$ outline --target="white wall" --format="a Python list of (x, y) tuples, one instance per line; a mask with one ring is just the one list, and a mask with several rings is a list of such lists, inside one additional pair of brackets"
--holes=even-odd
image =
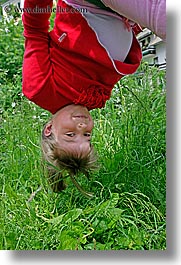
[(161, 64), (166, 63), (166, 44), (162, 42), (157, 45), (156, 46), (156, 53), (158, 57), (158, 63)]

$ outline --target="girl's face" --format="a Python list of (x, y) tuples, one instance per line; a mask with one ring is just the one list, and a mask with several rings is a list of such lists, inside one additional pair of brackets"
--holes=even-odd
[(88, 154), (90, 150), (90, 143), (92, 131), (94, 126), (92, 118), (89, 113), (88, 109), (86, 107), (79, 105), (73, 104), (66, 106), (58, 111), (53, 117), (50, 123), (47, 124), (44, 131), (45, 136), (49, 136), (52, 132), (54, 134), (57, 141), (62, 149), (84, 155)]

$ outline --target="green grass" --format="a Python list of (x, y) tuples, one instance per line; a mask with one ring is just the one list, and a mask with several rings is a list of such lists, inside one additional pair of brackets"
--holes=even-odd
[[(94, 193), (93, 199), (88, 199), (79, 192), (68, 177), (68, 188), (60, 194), (52, 193), (44, 176), (41, 163), (40, 140), (41, 129), (43, 125), (49, 118), (49, 113), (36, 106), (21, 95), (21, 75), (15, 74), (16, 70), (20, 69), (21, 65), (15, 65), (16, 69), (7, 60), (7, 69), (3, 68), (0, 72), (2, 79), (0, 86), (0, 144), (1, 148), (0, 157), (0, 210), (0, 249), (13, 250), (149, 250), (166, 250), (166, 244), (166, 159), (165, 151), (166, 147), (165, 134), (166, 123), (165, 96), (165, 73), (145, 64), (141, 66), (137, 74), (123, 78), (116, 86), (111, 98), (104, 109), (91, 111), (95, 121), (95, 127), (93, 137), (93, 142), (99, 154), (100, 169), (93, 173), (89, 181), (81, 175), (77, 180), (86, 190)], [(19, 63), (22, 59), (22, 54), (19, 54)], [(8, 76), (8, 68), (12, 68)]]

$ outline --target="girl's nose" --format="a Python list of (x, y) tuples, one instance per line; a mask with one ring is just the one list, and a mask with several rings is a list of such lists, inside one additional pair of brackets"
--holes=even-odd
[(87, 124), (86, 124), (82, 122), (79, 122), (81, 123), (77, 123), (79, 124), (77, 125), (79, 129), (83, 129), (87, 127)]

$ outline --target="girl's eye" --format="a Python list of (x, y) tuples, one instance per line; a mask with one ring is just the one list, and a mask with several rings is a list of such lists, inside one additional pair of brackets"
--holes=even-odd
[(91, 133), (85, 133), (84, 136), (89, 137), (91, 136)]
[(69, 137), (71, 137), (75, 136), (75, 133), (67, 133), (65, 134)]

